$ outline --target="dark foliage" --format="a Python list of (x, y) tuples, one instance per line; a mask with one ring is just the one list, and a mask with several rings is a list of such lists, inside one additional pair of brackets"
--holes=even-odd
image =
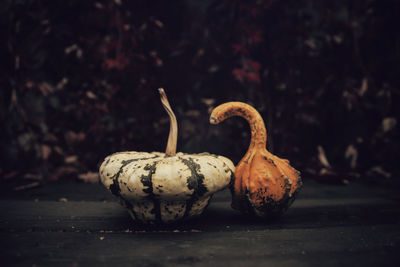
[(399, 109), (400, 16), (400, 2), (395, 0), (358, 0), (322, 1), (312, 0), (216, 1), (212, 0), (162, 1), (93, 1), (7, 0), (1, 6), (1, 30), (4, 37), (0, 50), (4, 58), (1, 71), (1, 171), (3, 178), (21, 177), (51, 180), (67, 177), (90, 177), (106, 155), (120, 150), (163, 151), (169, 130), (168, 119), (160, 104), (157, 88), (164, 87), (177, 116), (180, 128), (178, 150), (191, 153), (206, 151), (227, 156), (237, 162), (246, 151), (249, 140), (249, 131), (244, 119), (234, 118), (219, 126), (209, 126), (208, 116), (212, 107), (226, 101), (242, 101), (254, 105), (264, 117), (269, 135), (269, 147), (275, 154), (289, 159), (307, 177), (323, 174), (327, 177), (339, 175), (378, 174), (388, 177), (398, 171), (399, 131), (398, 127)]

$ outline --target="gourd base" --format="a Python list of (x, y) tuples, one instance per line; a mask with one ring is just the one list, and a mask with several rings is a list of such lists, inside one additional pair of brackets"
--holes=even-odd
[(295, 191), (294, 193), (289, 196), (287, 196), (282, 199), (278, 201), (272, 199), (268, 200), (268, 199), (261, 205), (256, 206), (252, 203), (251, 199), (247, 196), (238, 196), (234, 194), (234, 190), (231, 188), (232, 197), (232, 201), (231, 206), (234, 209), (239, 211), (243, 214), (266, 219), (279, 217), (288, 210), (288, 208), (292, 205), (296, 198), (298, 193), (300, 190)]
[(182, 201), (170, 201), (154, 199), (156, 200), (132, 200), (128, 201), (120, 198), (121, 204), (127, 208), (129, 213), (134, 221), (144, 224), (168, 224), (188, 219), (202, 214), (208, 205), (211, 198), (211, 196), (207, 196), (200, 199), (190, 199)]

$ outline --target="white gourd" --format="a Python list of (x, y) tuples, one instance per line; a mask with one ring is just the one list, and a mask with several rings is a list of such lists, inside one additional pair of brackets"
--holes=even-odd
[(163, 89), (159, 89), (163, 105), (169, 115), (171, 124), (166, 153), (156, 152), (141, 152), (131, 151), (115, 153), (105, 158), (99, 169), (101, 181), (105, 187), (120, 199), (122, 204), (127, 208), (133, 219), (144, 223), (169, 223), (184, 219), (201, 214), (209, 203), (211, 197), (214, 193), (227, 187), (233, 182), (234, 165), (228, 158), (207, 153), (195, 154), (176, 153), (177, 135), (177, 124), (176, 119)]

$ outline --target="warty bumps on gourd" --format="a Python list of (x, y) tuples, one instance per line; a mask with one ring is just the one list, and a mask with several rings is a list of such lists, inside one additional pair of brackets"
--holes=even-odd
[(170, 130), (166, 152), (140, 152), (132, 151), (115, 153), (105, 158), (99, 169), (102, 184), (119, 198), (121, 202), (128, 210), (134, 220), (150, 224), (169, 223), (184, 219), (201, 214), (209, 203), (212, 194), (227, 187), (233, 181), (234, 165), (228, 158), (207, 153), (195, 154), (176, 153), (177, 137), (178, 128), (176, 119), (163, 89), (160, 88), (161, 101), (170, 118)]

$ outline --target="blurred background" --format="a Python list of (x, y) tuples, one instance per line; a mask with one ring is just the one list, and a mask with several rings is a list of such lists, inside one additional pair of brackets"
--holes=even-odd
[(106, 155), (119, 151), (164, 151), (169, 131), (169, 119), (160, 102), (157, 88), (164, 87), (179, 122), (178, 151), (189, 153), (208, 152), (227, 156), (237, 163), (247, 150), (250, 134), (247, 122), (240, 118), (232, 118), (217, 126), (208, 124), (211, 109), (226, 101), (241, 101), (253, 105), (264, 118), (268, 133), (268, 149), (278, 156), (289, 159), (294, 167), (301, 171), (304, 179), (316, 179), (323, 182), (345, 184), (355, 180), (388, 180), (399, 178), (399, 157), (400, 37), (400, 0), (344, 0), (330, 1), (308, 0), (178, 0), (174, 1), (148, 0), (129, 1), (119, 0), (93, 1), (10, 0), (2, 2), (0, 9), (2, 40), (0, 50), (3, 60), (0, 66), (1, 150), (0, 176), (3, 181), (32, 181), (45, 182), (63, 180), (95, 182), (99, 165)]

